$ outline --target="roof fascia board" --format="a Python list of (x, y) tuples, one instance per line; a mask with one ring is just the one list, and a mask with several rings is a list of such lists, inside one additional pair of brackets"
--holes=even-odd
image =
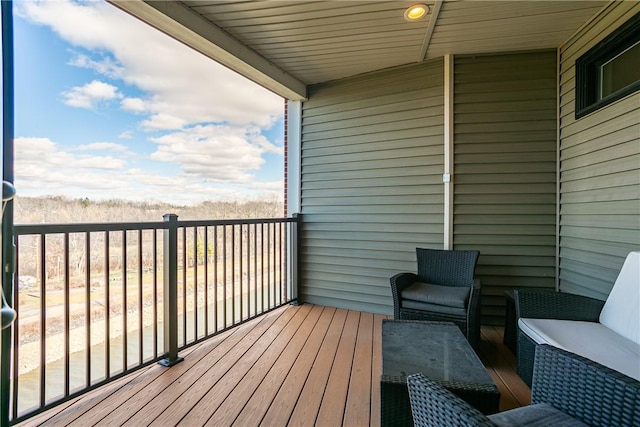
[(307, 100), (307, 89), (304, 83), (281, 69), (227, 33), (223, 30), (189, 9), (180, 2), (161, 1), (125, 0), (106, 0), (110, 3), (181, 42), (279, 95), (290, 100)]

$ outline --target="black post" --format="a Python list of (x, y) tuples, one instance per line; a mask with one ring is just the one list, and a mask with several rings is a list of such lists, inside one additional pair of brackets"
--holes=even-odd
[(291, 223), (292, 227), (290, 235), (290, 267), (291, 271), (290, 278), (290, 293), (291, 305), (301, 305), (303, 302), (300, 293), (299, 285), (301, 281), (301, 272), (300, 265), (301, 261), (300, 252), (300, 245), (301, 239), (300, 232), (300, 228), (302, 220), (302, 214), (296, 213), (291, 216), (295, 221)]
[(174, 214), (165, 214), (163, 217), (164, 221), (168, 223), (168, 229), (164, 229), (164, 242), (163, 279), (164, 283), (163, 300), (164, 314), (163, 318), (164, 328), (164, 347), (167, 358), (159, 361), (158, 363), (166, 367), (170, 367), (182, 361), (184, 359), (178, 356), (178, 345), (177, 340), (178, 336), (177, 283), (177, 223), (178, 216)]
[[(12, 1), (1, 1), (2, 41), (2, 89), (3, 93), (2, 142), (2, 180), (12, 184), (14, 180), (13, 158), (14, 120), (14, 81), (13, 58), (13, 30)], [(13, 202), (7, 201), (5, 206), (3, 202), (4, 214), (2, 219), (1, 244), (2, 271), (0, 274), (4, 296), (11, 304), (13, 300), (13, 282), (14, 264), (13, 257), (15, 253), (13, 246)], [(10, 400), (10, 375), (12, 348), (12, 327), (3, 328), (1, 335), (2, 346), (0, 356), (0, 426), (9, 426), (10, 414), (9, 408)]]

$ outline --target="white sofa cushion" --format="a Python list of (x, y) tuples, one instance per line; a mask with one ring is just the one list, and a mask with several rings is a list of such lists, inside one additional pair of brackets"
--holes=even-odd
[(630, 252), (627, 256), (620, 272), (600, 314), (600, 323), (626, 338), (640, 345), (640, 252)]
[(595, 322), (549, 319), (538, 319), (520, 318), (518, 322), (520, 330), (538, 344), (548, 344), (585, 357), (640, 381), (640, 345), (614, 332), (602, 324)]

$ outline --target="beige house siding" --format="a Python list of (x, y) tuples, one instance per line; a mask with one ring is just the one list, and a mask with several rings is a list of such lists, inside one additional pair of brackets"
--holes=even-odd
[(482, 307), (483, 323), (504, 324), (504, 290), (519, 287), (555, 287), (556, 223), (556, 160), (557, 122), (556, 118), (557, 54), (554, 50), (516, 54), (456, 57), (454, 68), (455, 141), (454, 146), (454, 249), (476, 249), (481, 251), (477, 272), (482, 281)]
[(562, 291), (587, 295), (605, 299), (609, 292), (628, 252), (632, 250), (640, 250), (640, 93), (637, 92), (584, 117), (575, 120), (575, 60), (634, 15), (640, 12), (640, 2), (614, 2), (561, 48), (560, 97), (560, 226), (559, 249), (559, 286)]
[(443, 186), (441, 178), (443, 170), (443, 60), (435, 61), (310, 87), (309, 101), (303, 102), (301, 146), (301, 211), (303, 218), (301, 257), (302, 285), (301, 298), (307, 302), (385, 313), (393, 312), (389, 277), (399, 271), (415, 271), (415, 246), (443, 248)]

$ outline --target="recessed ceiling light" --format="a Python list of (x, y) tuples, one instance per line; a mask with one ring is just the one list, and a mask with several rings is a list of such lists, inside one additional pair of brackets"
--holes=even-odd
[(415, 4), (410, 7), (405, 11), (404, 16), (406, 20), (411, 21), (415, 21), (420, 19), (427, 15), (429, 9), (427, 5), (423, 4)]

